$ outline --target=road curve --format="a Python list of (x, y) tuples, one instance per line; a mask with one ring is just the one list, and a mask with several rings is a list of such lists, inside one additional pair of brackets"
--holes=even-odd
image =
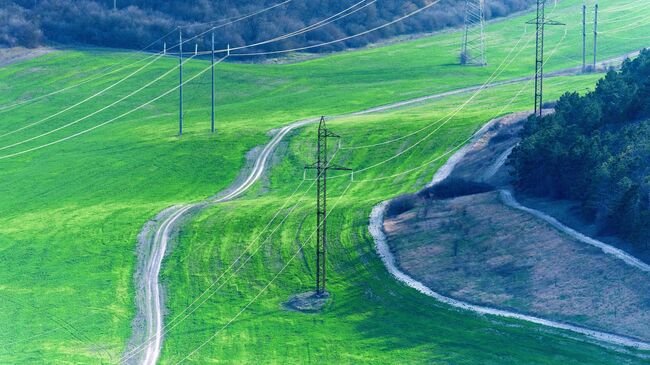
[[(569, 331), (587, 336), (602, 342), (645, 350), (650, 350), (650, 343), (627, 337), (536, 317), (516, 312), (472, 304), (448, 297), (434, 291), (421, 282), (405, 273), (398, 268), (393, 255), (388, 245), (383, 228), (383, 224), (385, 211), (390, 201), (384, 201), (374, 207), (371, 213), (369, 223), (369, 231), (375, 242), (376, 251), (391, 275), (401, 282), (424, 294), (450, 306), (480, 314), (492, 315), (522, 320), (553, 328)], [(461, 161), (473, 144), (481, 138), (489, 128), (502, 118), (498, 118), (491, 121), (479, 130), (468, 144), (451, 156), (445, 164), (437, 171), (428, 187), (439, 183), (449, 176), (457, 164)], [(591, 242), (586, 242), (601, 248), (607, 253), (612, 254), (630, 264), (644, 270), (639, 264), (634, 264), (638, 260), (606, 244), (597, 241), (600, 245)], [(552, 217), (542, 217), (543, 213), (535, 211), (529, 212), (551, 223)], [(575, 232), (575, 237), (581, 236), (585, 239), (578, 238), (581, 242), (586, 240), (596, 241), (565, 227), (568, 230)], [(516, 209), (529, 210), (529, 208), (518, 205)], [(508, 195), (502, 191), (502, 196)], [(558, 229), (566, 231), (554, 225)]]
[[(132, 347), (138, 348), (138, 357), (127, 349), (123, 363), (134, 363), (146, 365), (155, 365), (160, 355), (163, 337), (162, 299), (159, 277), (162, 261), (166, 253), (168, 243), (171, 235), (181, 220), (192, 212), (208, 205), (228, 201), (238, 197), (257, 181), (263, 175), (268, 159), (275, 148), (286, 135), (292, 130), (308, 124), (318, 122), (320, 118), (312, 118), (293, 123), (280, 129), (264, 149), (256, 160), (252, 169), (246, 180), (222, 197), (192, 204), (176, 206), (171, 209), (171, 213), (159, 224), (148, 249), (150, 254), (146, 258), (145, 268), (138, 280), (138, 286), (143, 288), (144, 293), (143, 300), (137, 300), (138, 312), (143, 314), (145, 331), (141, 338), (131, 338)], [(335, 116), (331, 119), (382, 112), (453, 95), (485, 89), (530, 79), (530, 77), (517, 79), (464, 88), (451, 91), (375, 107), (360, 111)], [(140, 351), (141, 346), (146, 348)], [(148, 230), (147, 226), (142, 230)]]
[(500, 191), (500, 197), (503, 203), (512, 208), (523, 211), (545, 221), (558, 230), (579, 241), (601, 249), (604, 253), (615, 257), (621, 260), (627, 264), (645, 272), (650, 272), (650, 265), (640, 260), (621, 250), (596, 239), (587, 236), (563, 224), (553, 217), (542, 212), (522, 205), (516, 200), (511, 191), (505, 189)]
[[(629, 265), (645, 272), (650, 272), (650, 265), (642, 261), (622, 250), (581, 233), (565, 225), (552, 216), (535, 209), (527, 207), (519, 203), (510, 190), (504, 189), (499, 190), (501, 200), (505, 205), (518, 210), (523, 211), (549, 223), (551, 226), (576, 240), (601, 249), (604, 253), (613, 256)], [(485, 181), (494, 176), (499, 169), (503, 167), (515, 147), (514, 145), (501, 154), (497, 159), (494, 164), (487, 169), (482, 176), (482, 180)]]
[(262, 177), (272, 152), (286, 135), (292, 130), (319, 121), (315, 118), (296, 122), (280, 129), (257, 157), (250, 172), (244, 181), (231, 188), (223, 196), (192, 204), (177, 206), (172, 208), (171, 212), (159, 225), (149, 246), (150, 253), (147, 260), (145, 269), (141, 278), (144, 291), (144, 300), (139, 302), (140, 312), (144, 314), (145, 328), (144, 338), (136, 346), (144, 345), (144, 349), (137, 351), (142, 353), (135, 356), (128, 352), (124, 355), (134, 358), (124, 362), (152, 365), (156, 364), (159, 358), (162, 346), (163, 320), (163, 307), (159, 277), (162, 262), (174, 230), (186, 216), (209, 205), (233, 200), (245, 192)]
[(480, 314), (492, 315), (521, 320), (538, 324), (545, 326), (577, 333), (593, 338), (600, 341), (621, 346), (631, 347), (643, 350), (650, 350), (650, 343), (643, 342), (635, 339), (604, 332), (597, 331), (564, 323), (552, 321), (545, 319), (524, 314), (471, 304), (445, 296), (432, 290), (424, 284), (403, 272), (397, 266), (394, 257), (387, 243), (386, 237), (383, 231), (383, 220), (386, 207), (388, 202), (383, 202), (373, 208), (370, 218), (369, 230), (374, 239), (377, 251), (387, 269), (397, 280), (438, 301), (453, 307), (469, 311)]

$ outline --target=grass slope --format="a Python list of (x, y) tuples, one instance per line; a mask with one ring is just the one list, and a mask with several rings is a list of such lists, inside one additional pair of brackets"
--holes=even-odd
[[(283, 310), (282, 305), (291, 295), (312, 289), (314, 277), (314, 240), (308, 240), (315, 227), (313, 213), (314, 190), (307, 180), (298, 190), (298, 197), (292, 195), (302, 178), (302, 167), (314, 154), (314, 126), (303, 129), (280, 148), (278, 162), (267, 181), (263, 182), (244, 199), (214, 207), (204, 212), (182, 231), (176, 248), (166, 262), (165, 276), (169, 287), (170, 319), (178, 314), (217, 279), (241, 253), (245, 252), (242, 262), (253, 252), (252, 258), (235, 276), (227, 275), (217, 282), (209, 300), (167, 336), (162, 364), (174, 364), (216, 333), (216, 337), (190, 359), (195, 363), (347, 363), (562, 364), (603, 364), (644, 363), (638, 358), (567, 338), (543, 327), (491, 317), (482, 317), (451, 309), (397, 283), (386, 271), (376, 256), (372, 239), (367, 232), (368, 216), (373, 205), (385, 198), (421, 187), (445, 159), (412, 173), (382, 181), (361, 181), (381, 177), (427, 161), (468, 137), (485, 122), (495, 116), (495, 106), (505, 105), (522, 86), (514, 85), (500, 88), (481, 98), (411, 152), (382, 166), (357, 175), (348, 192), (341, 197), (349, 183), (348, 179), (330, 180), (330, 195), (329, 288), (333, 298), (322, 314), (305, 314)], [(360, 145), (370, 142), (391, 139), (397, 124), (402, 132), (414, 130), (450, 113), (464, 98), (459, 96), (400, 111), (333, 121), (329, 126), (343, 137), (344, 145)], [(335, 162), (358, 168), (381, 161), (423, 137), (424, 132), (397, 143), (368, 150), (340, 150)], [(549, 93), (556, 96), (567, 87), (567, 82), (580, 89), (594, 82), (594, 77), (557, 79), (549, 85)], [(516, 99), (509, 110), (526, 110), (529, 102), (527, 94)], [(294, 203), (298, 207), (274, 233), (270, 235)], [(287, 263), (287, 269), (256, 299), (257, 295)], [(282, 212), (266, 233), (261, 232), (279, 208)], [(235, 322), (228, 324), (249, 302), (253, 302)], [(302, 242), (308, 242), (303, 250), (298, 251)]]
[[(90, 363), (115, 362), (128, 340), (133, 312), (133, 278), (135, 237), (144, 223), (161, 210), (176, 203), (199, 200), (229, 185), (243, 164), (246, 151), (268, 140), (267, 130), (304, 117), (339, 113), (481, 83), (492, 73), (521, 36), (523, 17), (488, 26), (488, 68), (461, 68), (455, 65), (459, 34), (442, 34), (400, 44), (340, 54), (291, 65), (259, 65), (221, 64), (218, 68), (218, 134), (208, 134), (209, 86), (204, 75), (186, 87), (186, 135), (176, 138), (176, 93), (132, 114), (74, 139), (13, 158), (0, 159), (0, 256), (4, 265), (0, 273), (0, 363)], [(0, 69), (0, 105), (6, 105), (86, 80), (128, 56), (136, 58), (145, 56), (96, 50), (58, 52)], [(177, 59), (165, 58), (90, 102), (33, 127), (0, 138), (0, 158), (86, 130), (131, 109), (177, 84), (175, 72), (127, 101), (69, 127), (13, 147), (5, 147), (53, 130), (115, 101), (176, 66)], [(376, 271), (363, 279), (383, 288), (386, 278), (372, 253), (363, 222), (372, 203), (415, 185), (405, 179), (392, 181), (394, 190), (353, 188), (354, 201), (343, 202), (354, 214), (340, 217), (351, 230), (346, 245), (350, 259), (357, 257)], [(9, 111), (0, 111), (0, 136), (52, 114), (135, 71), (142, 63), (70, 90)], [(384, 353), (396, 339), (382, 339), (378, 331), (366, 341), (343, 336), (337, 352), (352, 354), (362, 347), (367, 355), (428, 357), (432, 355), (407, 344), (391, 353)], [(572, 20), (567, 37), (548, 66), (549, 70), (575, 65), (577, 47), (571, 42), (578, 34)], [(531, 42), (500, 78), (520, 77), (530, 73)], [(274, 189), (293, 174), (286, 163), (298, 163), (296, 156), (276, 169), (272, 178), (274, 190), (266, 209), (272, 209), (284, 192)], [(398, 171), (446, 149), (450, 140), (440, 140), (436, 149), (417, 149), (421, 156), (409, 156), (385, 171)], [(456, 122), (443, 130), (467, 136), (486, 116), (462, 112), (464, 123)], [(602, 59), (641, 47), (646, 40), (602, 43)], [(422, 124), (422, 114), (408, 112), (394, 114), (402, 133)], [(345, 162), (359, 167), (392, 152), (391, 147), (381, 152), (359, 152)], [(560, 2), (556, 14), (560, 21), (579, 17), (578, 0)], [(351, 318), (368, 317), (367, 327), (358, 328), (360, 337), (386, 318), (348, 308)], [(386, 130), (368, 137), (365, 129), (350, 130), (346, 140), (383, 140)], [(368, 116), (354, 122), (380, 132), (385, 126), (382, 117)], [(258, 224), (236, 206), (231, 209), (239, 224)], [(186, 79), (208, 65), (205, 60), (187, 63)], [(186, 281), (167, 272), (166, 279), (174, 290), (182, 291)], [(170, 338), (167, 357), (190, 346)], [(398, 317), (393, 324), (395, 329), (409, 323), (420, 323), (419, 317)], [(627, 7), (624, 13), (640, 17), (650, 9)], [(549, 32), (549, 45), (558, 42), (564, 31)], [(594, 81), (588, 77), (573, 86), (580, 90)], [(582, 350), (611, 358), (595, 346)], [(310, 282), (303, 273), (296, 277), (306, 288)], [(410, 297), (413, 293), (394, 286), (391, 290)], [(291, 243), (292, 231), (287, 228), (284, 239)], [(631, 29), (618, 36), (637, 34), (638, 29)], [(209, 318), (198, 317), (197, 323), (204, 326)], [(611, 1), (612, 8), (630, 1)], [(336, 124), (342, 134), (348, 127), (344, 124)], [(304, 351), (295, 347), (293, 359)], [(312, 156), (307, 149), (298, 156)], [(352, 304), (361, 297), (350, 296)], [(175, 311), (181, 303), (172, 302)]]

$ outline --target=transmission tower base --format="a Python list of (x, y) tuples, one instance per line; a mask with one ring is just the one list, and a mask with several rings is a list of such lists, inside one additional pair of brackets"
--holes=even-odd
[(327, 305), (330, 300), (330, 295), (327, 291), (319, 295), (314, 291), (297, 294), (293, 296), (286, 302), (282, 304), (283, 308), (287, 310), (305, 313), (318, 313)]

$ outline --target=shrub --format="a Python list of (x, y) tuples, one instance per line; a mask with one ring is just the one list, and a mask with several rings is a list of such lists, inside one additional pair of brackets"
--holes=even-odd
[(448, 199), (461, 196), (472, 195), (487, 192), (493, 190), (492, 186), (488, 184), (464, 180), (462, 179), (446, 179), (440, 183), (426, 189), (425, 189), (418, 193), (419, 197), (427, 199)]
[(416, 204), (417, 197), (413, 194), (406, 194), (393, 199), (389, 203), (386, 210), (386, 217), (394, 217), (398, 215), (408, 211), (414, 208)]

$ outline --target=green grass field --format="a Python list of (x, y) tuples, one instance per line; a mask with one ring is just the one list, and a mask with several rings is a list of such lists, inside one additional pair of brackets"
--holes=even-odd
[[(522, 85), (498, 88), (499, 97), (485, 96), (425, 142), (415, 151), (398, 160), (354, 176), (357, 183), (341, 178), (330, 185), (330, 266), (329, 287), (333, 300), (321, 315), (284, 311), (281, 306), (290, 296), (314, 288), (314, 242), (309, 239), (315, 228), (313, 188), (308, 180), (301, 185), (297, 196), (290, 197), (302, 180), (302, 167), (313, 156), (315, 127), (306, 127), (280, 149), (283, 159), (274, 168), (270, 178), (244, 199), (212, 208), (200, 215), (182, 234), (172, 256), (167, 260), (165, 273), (170, 289), (170, 319), (178, 314), (217, 279), (224, 271), (249, 245), (252, 258), (235, 276), (227, 275), (217, 283), (210, 299), (168, 335), (162, 363), (174, 364), (218, 331), (217, 336), (191, 359), (197, 364), (229, 362), (244, 363), (432, 363), (475, 364), (563, 363), (594, 364), (643, 363), (633, 357), (562, 337), (547, 329), (495, 318), (483, 318), (447, 308), (395, 282), (377, 258), (367, 228), (369, 212), (373, 205), (386, 198), (422, 186), (444, 160), (407, 175), (382, 181), (360, 181), (379, 178), (409, 166), (421, 164), (468, 137), (477, 128), (496, 114), (489, 106), (504, 105)], [(445, 115), (463, 101), (461, 96), (406, 110), (364, 117), (344, 119), (329, 123), (332, 129), (343, 136), (344, 145), (367, 144), (369, 139), (363, 137), (368, 130), (377, 141), (392, 138), (395, 124), (412, 131)], [(423, 136), (424, 132), (405, 141), (373, 150), (340, 150), (335, 162), (358, 168), (382, 161)], [(593, 77), (555, 80), (552, 94), (567, 87), (566, 81), (581, 87), (594, 83)], [(258, 299), (254, 298), (295, 255), (288, 267)], [(527, 110), (528, 98), (522, 96), (513, 103), (511, 110)], [(261, 230), (283, 206), (281, 215), (258, 240)], [(295, 203), (298, 207), (275, 233), (270, 234)], [(233, 323), (221, 330), (243, 308), (253, 300), (252, 305)], [(256, 227), (249, 231), (240, 227)], [(304, 251), (298, 250), (305, 241)]]
[[(136, 236), (146, 221), (173, 204), (200, 200), (228, 186), (238, 174), (248, 150), (269, 140), (266, 131), (305, 117), (332, 115), (483, 83), (513, 48), (516, 58), (497, 79), (504, 80), (531, 74), (532, 30), (522, 36), (524, 16), (488, 25), (488, 68), (456, 67), (459, 34), (448, 33), (377, 48), (343, 53), (291, 65), (252, 65), (225, 63), (218, 66), (218, 133), (209, 134), (209, 79), (203, 75), (186, 87), (186, 134), (177, 138), (177, 99), (176, 92), (133, 114), (73, 139), (12, 158), (3, 157), (59, 140), (103, 123), (175, 86), (176, 72), (128, 100), (69, 127), (31, 141), (21, 142), (76, 120), (115, 101), (177, 65), (175, 58), (162, 58), (147, 69), (95, 99), (46, 122), (10, 135), (5, 134), (51, 115), (132, 73), (143, 63), (60, 94), (9, 111), (0, 110), (0, 212), (0, 253), (3, 263), (0, 278), (0, 363), (115, 363), (125, 346), (134, 312), (133, 283)], [(421, 361), (447, 363), (469, 363), (484, 359), (484, 363), (634, 363), (633, 357), (567, 339), (523, 323), (482, 318), (447, 309), (391, 281), (373, 250), (366, 228), (368, 212), (375, 203), (399, 193), (416, 189), (429, 178), (442, 161), (402, 177), (378, 182), (354, 183), (332, 216), (331, 278), (332, 304), (322, 316), (308, 316), (280, 311), (279, 304), (291, 294), (308, 289), (313, 277), (308, 264), (312, 246), (307, 243), (304, 262), (301, 255), (255, 304), (192, 359), (202, 362), (357, 362)], [(302, 164), (313, 157), (313, 128), (305, 128), (290, 139), (268, 178), (242, 200), (208, 210), (189, 225), (165, 267), (163, 281), (169, 285), (170, 315), (178, 312), (238, 254), (254, 233), (260, 230), (300, 180)], [(205, 306), (167, 338), (163, 353), (166, 363), (180, 358), (231, 317), (268, 282), (298, 248), (297, 239), (306, 238), (313, 226), (308, 197), (244, 270)], [(0, 106), (77, 83), (122, 60), (130, 53), (101, 50), (61, 51), (0, 69)], [(530, 108), (530, 83), (512, 105), (500, 110), (523, 84), (487, 90), (428, 140), (400, 158), (355, 177), (360, 180), (403, 171), (439, 156), (497, 114)], [(376, 142), (420, 128), (463, 102), (469, 93), (398, 111), (334, 121), (330, 124), (350, 146)], [(547, 70), (579, 66), (578, 0), (560, 2), (553, 17), (571, 24), (562, 43), (564, 28), (549, 29), (548, 54), (559, 44)], [(340, 151), (341, 163), (357, 168), (374, 164), (415, 140), (417, 136), (376, 150)], [(594, 85), (596, 75), (553, 79), (547, 90), (549, 100), (567, 90), (583, 90)], [(605, 35), (599, 58), (604, 59), (642, 47), (647, 40), (608, 41)], [(629, 7), (602, 17), (631, 14), (637, 22), (650, 11), (642, 7)], [(205, 61), (189, 61), (186, 78), (208, 66)], [(612, 35), (629, 38), (650, 28), (646, 25)], [(333, 202), (345, 185), (332, 185)], [(620, 6), (630, 1), (611, 1), (600, 8)], [(319, 339), (307, 346), (307, 333)]]

